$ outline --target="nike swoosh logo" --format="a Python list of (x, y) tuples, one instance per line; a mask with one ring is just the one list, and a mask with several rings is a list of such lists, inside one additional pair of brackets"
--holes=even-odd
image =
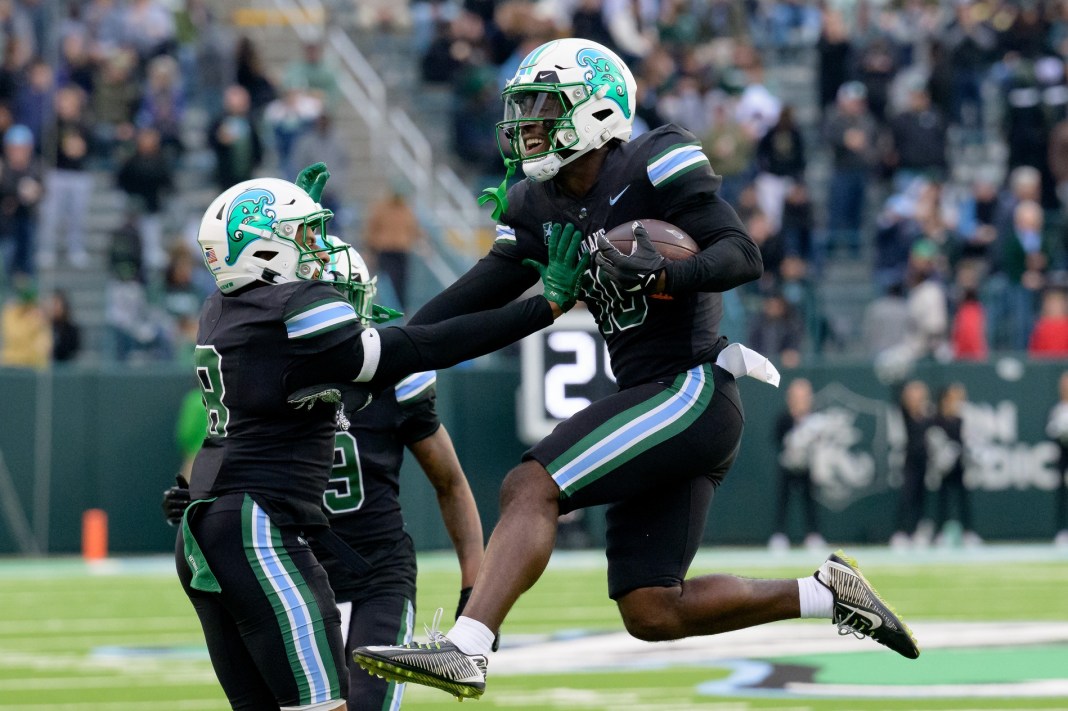
[(857, 615), (862, 617), (868, 620), (870, 624), (869, 632), (875, 630), (883, 625), (883, 621), (879, 616), (872, 613), (844, 603), (838, 603), (843, 607), (850, 610)]
[(609, 199), (610, 206), (614, 206), (616, 203), (629, 188), (631, 186), (628, 184), (622, 191), (613, 197)]

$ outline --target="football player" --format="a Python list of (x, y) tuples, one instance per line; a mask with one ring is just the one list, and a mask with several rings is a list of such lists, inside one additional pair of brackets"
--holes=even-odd
[[(416, 558), (412, 540), (405, 530), (399, 499), (400, 471), (405, 447), (410, 450), (435, 490), (442, 517), (457, 554), (461, 573), (461, 590), (457, 610), (458, 617), (469, 597), (483, 553), (483, 532), (475, 501), (449, 436), (436, 413), (436, 373), (427, 372), (410, 375), (361, 410), (347, 409), (348, 430), (336, 434), (333, 469), (322, 503), (334, 532), (369, 563), (371, 571), (361, 574), (331, 552), (316, 538), (311, 541), (313, 550), (325, 568), (340, 611), (350, 680), (349, 711), (376, 711), (400, 708), (404, 686), (366, 673), (356, 665), (351, 655), (357, 646), (411, 641), (415, 614)], [(334, 273), (343, 277), (337, 280), (364, 326), (397, 315), (374, 303), (378, 283), (355, 248), (349, 247), (335, 254), (323, 278), (330, 281)], [(329, 236), (327, 244), (339, 244)]]
[[(349, 299), (322, 276), (343, 246), (325, 243), (326, 223), (333, 216), (298, 185), (279, 179), (254, 179), (226, 189), (206, 210), (197, 236), (205, 263), (220, 290), (207, 299), (201, 314), (194, 360), (208, 415), (208, 437), (195, 459), (190, 486), (191, 503), (185, 511), (175, 546), (178, 576), (200, 619), (215, 670), (233, 709), (298, 709), (302, 711), (345, 709), (348, 685), (339, 615), (326, 573), (313, 554), (308, 537), (332, 541), (322, 507), (335, 455), (335, 429), (345, 429), (346, 410), (358, 409), (411, 374), (451, 365), (491, 351), (545, 326), (573, 304), (579, 276), (588, 263), (574, 235), (557, 231), (547, 263), (531, 264), (544, 279), (544, 293), (493, 311), (412, 327), (366, 328)], [(367, 570), (367, 560), (341, 546), (335, 553), (355, 568)]]
[[(685, 579), (702, 537), (712, 496), (735, 458), (744, 420), (734, 374), (716, 364), (731, 349), (716, 331), (723, 311), (720, 293), (760, 277), (761, 255), (732, 208), (716, 194), (720, 182), (694, 135), (672, 124), (631, 139), (637, 88), (629, 68), (609, 49), (584, 39), (560, 39), (539, 46), (525, 58), (503, 92), (505, 115), (498, 127), (508, 172), (519, 162), (527, 178), (505, 192), (504, 185), (483, 197), (494, 203), (498, 235), (488, 255), (416, 314), (410, 323), (428, 323), (505, 304), (531, 286), (535, 276), (523, 267), (524, 260), (544, 260), (549, 235), (581, 231), (597, 258), (582, 280), (580, 296), (595, 318), (608, 347), (619, 390), (571, 417), (526, 453), (502, 484), (500, 520), (492, 534), (468, 607), (446, 636), (432, 629), (432, 644), (357, 649), (357, 661), (368, 669), (440, 688), (461, 697), (478, 697), (484, 692), (487, 657), (495, 633), (514, 603), (540, 576), (552, 552), (559, 514), (607, 503), (608, 587), (630, 634), (645, 640), (664, 640), (721, 632), (788, 618), (831, 617), (842, 630), (869, 636), (910, 658), (919, 655), (911, 634), (845, 557), (833, 554), (811, 578), (754, 581), (724, 574)], [(640, 219), (659, 219), (676, 225), (695, 239), (703, 251), (689, 260), (667, 262), (638, 227), (633, 251), (626, 256), (602, 239), (608, 229)]]
[[(415, 610), (416, 558), (413, 543), (406, 531), (399, 503), (400, 473), (405, 447), (412, 452), (434, 489), (446, 528), (456, 551), (462, 575), (457, 617), (469, 596), (483, 553), (483, 533), (475, 501), (449, 436), (436, 414), (435, 372), (413, 374), (371, 401), (365, 409), (346, 408), (347, 430), (335, 434), (334, 464), (322, 504), (334, 533), (371, 567), (363, 574), (338, 557), (317, 536), (308, 540), (316, 557), (325, 569), (339, 609), (349, 671), (349, 711), (376, 711), (400, 708), (404, 685), (364, 673), (350, 657), (355, 646), (410, 641)], [(336, 281), (348, 298), (364, 326), (398, 315), (374, 303), (378, 277), (371, 276), (363, 259), (353, 247), (348, 247), (334, 254), (322, 278), (334, 282), (336, 275), (348, 275)], [(163, 511), (170, 524), (177, 525), (190, 501), (186, 479), (179, 477), (177, 485), (164, 492)], [(197, 399), (201, 434), (207, 426), (199, 392)], [(326, 244), (333, 246), (343, 243), (329, 235)]]

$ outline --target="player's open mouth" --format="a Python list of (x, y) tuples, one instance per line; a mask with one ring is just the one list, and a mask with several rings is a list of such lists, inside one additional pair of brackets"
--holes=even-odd
[(544, 150), (545, 142), (542, 138), (526, 138), (524, 141), (524, 150), (527, 155), (531, 155)]

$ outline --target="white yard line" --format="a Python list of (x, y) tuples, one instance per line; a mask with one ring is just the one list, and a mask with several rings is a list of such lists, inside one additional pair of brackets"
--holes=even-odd
[[(620, 632), (563, 640), (547, 640), (513, 648), (505, 647), (492, 658), (492, 674), (497, 675), (607, 670), (699, 665), (715, 666), (717, 662), (816, 654), (847, 654), (881, 649), (870, 641), (839, 636), (828, 621), (795, 621), (746, 629), (712, 636), (696, 637), (670, 642), (646, 643)], [(1068, 622), (999, 622), (993, 623), (921, 621), (911, 625), (924, 650), (1044, 644), (1068, 644)]]

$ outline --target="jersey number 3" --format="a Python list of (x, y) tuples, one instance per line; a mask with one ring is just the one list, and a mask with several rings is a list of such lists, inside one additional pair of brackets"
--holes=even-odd
[(337, 432), (335, 440), (334, 463), (328, 485), (324, 493), (323, 501), (325, 509), (332, 514), (348, 513), (360, 509), (364, 501), (364, 490), (362, 478), (362, 468), (359, 458), (357, 440), (348, 432)]

